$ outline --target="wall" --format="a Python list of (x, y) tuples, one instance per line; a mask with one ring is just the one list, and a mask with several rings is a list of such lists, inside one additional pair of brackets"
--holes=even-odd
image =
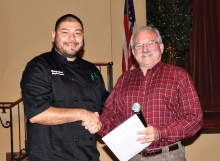
[[(108, 62), (113, 61), (113, 71), (114, 85), (121, 74), (122, 44), (123, 16), (124, 4), (124, 0), (94, 0), (90, 1), (82, 0), (46, 0), (24, 0), (10, 1), (0, 0), (0, 47), (1, 51), (0, 58), (0, 102), (5, 101), (14, 101), (21, 97), (20, 89), (20, 85), (19, 85), (22, 73), (27, 62), (35, 56), (50, 50), (52, 46), (51, 39), (51, 32), (54, 27), (55, 21), (62, 15), (69, 13), (75, 14), (81, 18), (85, 27), (85, 52), (83, 58), (92, 62)], [(187, 160), (192, 161), (205, 161), (209, 160), (213, 161), (217, 161), (219, 154), (217, 150), (220, 146), (220, 137), (218, 134), (208, 135), (203, 134), (194, 143), (186, 147), (186, 152)], [(0, 138), (0, 160), (5, 161), (5, 153), (10, 151), (9, 130), (0, 126), (1, 137)], [(145, 0), (134, 0), (135, 10), (137, 22), (137, 27), (144, 26), (146, 17)], [(104, 144), (98, 142), (97, 145), (101, 153), (101, 161), (113, 161), (103, 149)], [(2, 119), (6, 120), (5, 115)]]
[(47, 51), (51, 50), (52, 45), (51, 40), (51, 31), (53, 30), (56, 20), (61, 16), (68, 13), (73, 13), (80, 17), (84, 23), (85, 27), (85, 54), (84, 58), (93, 62), (96, 61), (105, 61), (103, 62), (111, 61), (111, 41), (110, 8), (110, 1), (92, 0), (94, 1), (76, 0), (75, 1), (69, 0), (62, 1), (56, 0), (49, 0), (45, 1), (41, 0), (36, 0), (32, 1), (28, 0), (6, 1), (1, 0), (0, 9), (0, 17), (1, 23), (0, 27), (1, 35), (0, 45), (1, 51), (1, 66), (0, 64), (1, 71), (0, 90), (1, 88), (0, 101), (13, 101), (21, 97), (19, 84), (22, 73), (25, 66), (28, 61), (35, 56)]

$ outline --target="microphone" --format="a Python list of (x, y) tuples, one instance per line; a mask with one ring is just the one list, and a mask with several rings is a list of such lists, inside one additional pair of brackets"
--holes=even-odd
[(132, 106), (132, 108), (133, 112), (137, 115), (145, 127), (147, 127), (147, 123), (146, 123), (142, 113), (141, 110), (140, 104), (138, 103), (134, 103)]

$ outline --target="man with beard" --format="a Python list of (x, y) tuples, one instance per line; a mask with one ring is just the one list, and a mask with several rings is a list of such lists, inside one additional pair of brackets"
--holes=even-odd
[(70, 14), (63, 16), (57, 20), (54, 31), (52, 31), (52, 38), (53, 46), (52, 51), (40, 55), (31, 60), (27, 65), (22, 77), (21, 84), (22, 93), (24, 101), (24, 105), (27, 118), (28, 159), (30, 161), (87, 161), (91, 160), (95, 161), (99, 161), (99, 153), (96, 147), (96, 133), (101, 129), (101, 123), (99, 119), (105, 101), (108, 94), (105, 88), (103, 79), (98, 69), (91, 63), (80, 58), (79, 59), (79, 54), (82, 49), (84, 37), (83, 25), (80, 19), (74, 15)]
[(187, 72), (183, 69), (176, 66), (163, 63), (161, 59), (164, 48), (159, 31), (155, 28), (146, 26), (136, 30), (133, 34), (131, 41), (132, 53), (139, 66), (138, 68), (129, 71), (121, 76), (114, 87), (105, 104), (103, 113), (100, 117), (103, 126), (99, 132), (100, 136), (104, 136), (134, 114), (132, 110), (132, 105), (135, 103), (139, 103), (144, 117), (147, 124), (148, 125), (145, 130), (136, 132), (137, 134), (137, 140), (141, 144), (153, 142), (141, 152), (132, 158), (131, 161), (185, 161), (185, 153), (184, 148), (181, 142), (184, 139), (195, 135), (202, 126), (202, 118), (203, 116), (198, 96), (192, 80)]

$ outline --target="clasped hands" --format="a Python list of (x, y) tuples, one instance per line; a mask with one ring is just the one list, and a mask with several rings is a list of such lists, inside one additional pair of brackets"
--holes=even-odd
[(84, 114), (84, 118), (82, 120), (82, 126), (86, 127), (84, 128), (86, 129), (92, 134), (94, 134), (100, 131), (100, 130), (102, 126), (101, 122), (99, 118), (99, 113), (97, 112), (92, 112), (88, 111)]

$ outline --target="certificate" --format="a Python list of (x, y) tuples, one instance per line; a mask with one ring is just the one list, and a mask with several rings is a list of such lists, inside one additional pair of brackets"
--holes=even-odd
[(104, 137), (102, 139), (105, 143), (116, 156), (120, 161), (127, 161), (140, 152), (151, 144), (152, 143), (149, 143), (141, 144), (140, 141), (136, 141), (136, 138), (140, 136), (136, 134), (137, 131), (141, 131), (146, 129), (136, 114), (135, 114), (123, 123), (109, 133)]

